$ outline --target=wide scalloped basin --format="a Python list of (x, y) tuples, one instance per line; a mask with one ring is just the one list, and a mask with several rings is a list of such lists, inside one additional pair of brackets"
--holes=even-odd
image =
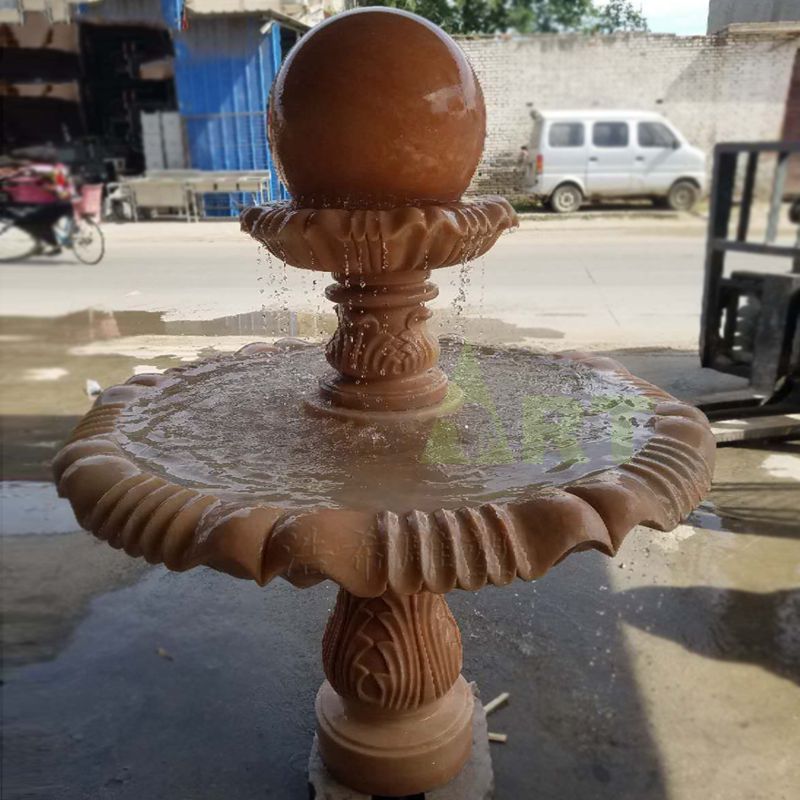
[(613, 555), (630, 528), (641, 523), (663, 530), (672, 529), (700, 500), (710, 485), (715, 441), (702, 413), (630, 374), (614, 360), (582, 354), (547, 356), (444, 342), (442, 365), (466, 396), (458, 413), (415, 425), (362, 425), (314, 415), (303, 406), (324, 359), (320, 347), (251, 345), (233, 357), (218, 358), (157, 375), (137, 376), (102, 393), (53, 464), (60, 493), (69, 499), (82, 526), (128, 553), (179, 571), (203, 564), (264, 584), (279, 574), (300, 587), (330, 578), (358, 596), (379, 595), (389, 587), (400, 593), (470, 589), (539, 577), (571, 552), (592, 547)]

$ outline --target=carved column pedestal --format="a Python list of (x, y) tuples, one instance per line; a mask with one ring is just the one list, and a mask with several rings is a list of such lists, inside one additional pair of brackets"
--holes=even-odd
[(369, 275), (333, 274), (337, 282), (327, 288), (325, 295), (336, 303), (338, 326), (326, 349), (326, 358), (335, 371), (320, 380), (321, 395), (336, 407), (360, 411), (406, 411), (434, 406), (443, 400), (447, 392), (447, 378), (438, 367), (439, 346), (436, 338), (427, 331), (426, 323), (431, 314), (424, 304), (438, 295), (438, 288), (428, 280), (430, 273), (422, 270)]
[(326, 677), (316, 699), (317, 729), (320, 752), (329, 771), (343, 784), (367, 794), (406, 795), (428, 791), (453, 779), (469, 758), (472, 738), (473, 695), (460, 672), (462, 660), (460, 633), (443, 596), (425, 592), (407, 597), (388, 592), (379, 598), (361, 599), (341, 588), (323, 640), (323, 661)]

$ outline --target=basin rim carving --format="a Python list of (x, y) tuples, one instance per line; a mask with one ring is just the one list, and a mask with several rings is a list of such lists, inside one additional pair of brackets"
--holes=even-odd
[[(548, 354), (611, 373), (653, 401), (654, 433), (629, 461), (558, 488), (546, 488), (518, 501), (430, 512), (412, 511), (402, 514), (334, 509), (300, 511), (273, 506), (239, 504), (171, 482), (144, 470), (119, 447), (124, 438), (116, 423), (123, 408), (143, 393), (175, 382), (188, 367), (171, 369), (165, 373), (133, 376), (127, 383), (104, 390), (52, 463), (59, 494), (70, 501), (80, 525), (130, 555), (180, 571), (203, 565), (264, 585), (279, 575), (301, 589), (329, 579), (358, 597), (376, 597), (389, 590), (401, 595), (427, 591), (443, 594), (457, 588), (474, 591), (488, 584), (505, 585), (517, 577), (529, 581), (540, 577), (572, 552), (594, 548), (612, 557), (629, 531), (639, 523), (665, 532), (675, 527), (711, 487), (715, 442), (706, 417), (699, 411), (631, 373), (613, 359), (586, 353)], [(277, 347), (257, 342), (211, 362), (234, 358), (252, 358), (263, 369)]]

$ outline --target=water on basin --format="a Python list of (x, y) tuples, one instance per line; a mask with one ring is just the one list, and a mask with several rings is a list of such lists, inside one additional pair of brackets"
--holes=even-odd
[(432, 420), (368, 426), (311, 414), (303, 401), (316, 395), (316, 379), (328, 368), (320, 346), (197, 366), (186, 372), (168, 388), (146, 394), (125, 410), (121, 419), (125, 450), (144, 468), (181, 484), (213, 492), (225, 498), (300, 508), (313, 506), (406, 510), (430, 510), (518, 498), (544, 485), (560, 485), (629, 459), (652, 433), (650, 403), (620, 378), (576, 364), (520, 350), (491, 349), (443, 339), (441, 366), (465, 395), (464, 405), (453, 415)]

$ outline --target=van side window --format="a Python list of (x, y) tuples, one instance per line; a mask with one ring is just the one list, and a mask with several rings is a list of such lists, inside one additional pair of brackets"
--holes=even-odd
[(582, 123), (572, 122), (567, 122), (563, 123), (554, 123), (550, 126), (548, 140), (550, 147), (580, 147), (584, 145), (584, 127)]
[(674, 135), (664, 124), (655, 122), (640, 122), (638, 125), (638, 143), (640, 147), (647, 148), (673, 148), (679, 142)]
[(593, 126), (593, 144), (598, 147), (616, 148), (627, 147), (629, 142), (628, 124), (624, 122), (596, 122)]

